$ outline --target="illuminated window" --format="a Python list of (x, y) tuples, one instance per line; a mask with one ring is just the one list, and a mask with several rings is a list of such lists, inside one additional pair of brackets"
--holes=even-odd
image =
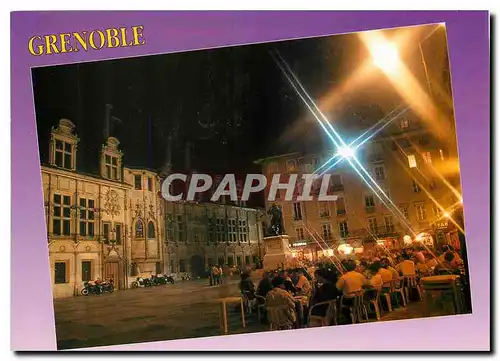
[(424, 152), (422, 155), (423, 159), (425, 164), (430, 164), (432, 163), (432, 159), (431, 154), (430, 152)]
[(369, 228), (372, 233), (376, 233), (377, 231), (377, 219), (375, 218), (369, 218), (368, 221)]
[(399, 126), (401, 129), (405, 129), (409, 128), (410, 122), (408, 118), (404, 118), (399, 121)]
[(286, 167), (288, 172), (294, 172), (296, 169), (296, 161), (294, 160), (288, 160), (286, 163)]
[(375, 206), (374, 202), (374, 198), (373, 195), (365, 195), (365, 207), (370, 208), (368, 207), (373, 207)]
[(322, 226), (322, 230), (323, 238), (326, 240), (330, 240), (332, 239), (331, 228), (330, 224), (323, 224)]
[(385, 170), (384, 166), (376, 166), (374, 169), (375, 179), (378, 181), (384, 181), (386, 178), (385, 174)]
[(348, 237), (348, 233), (349, 234), (347, 221), (343, 221), (339, 223), (339, 232), (341, 237), (344, 238)]
[(408, 160), (409, 166), (410, 168), (414, 168), (417, 167), (416, 159), (415, 155), (408, 155)]
[(297, 240), (303, 240), (304, 238), (304, 232), (303, 228), (300, 227), (295, 229), (296, 232)]
[(424, 204), (418, 204), (416, 205), (417, 219), (420, 221), (422, 221), (426, 219), (426, 215), (425, 206)]
[(412, 184), (414, 193), (418, 193), (422, 191), (421, 190), (419, 183), (416, 181), (414, 179)]
[(301, 220), (302, 218), (302, 210), (301, 203), (297, 202), (293, 204), (294, 220)]

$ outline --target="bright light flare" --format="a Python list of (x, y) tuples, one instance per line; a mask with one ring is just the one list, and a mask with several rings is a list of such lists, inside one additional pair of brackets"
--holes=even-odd
[(450, 218), (450, 213), (446, 212), (444, 213), (444, 217), (449, 218)]
[(340, 156), (344, 158), (349, 158), (354, 157), (355, 153), (354, 149), (348, 146), (344, 146), (346, 147), (339, 147), (337, 151)]
[(388, 41), (377, 41), (369, 45), (369, 50), (376, 66), (386, 73), (393, 74), (397, 72), (399, 68), (400, 64), (400, 59), (399, 55), (398, 50), (395, 45)]

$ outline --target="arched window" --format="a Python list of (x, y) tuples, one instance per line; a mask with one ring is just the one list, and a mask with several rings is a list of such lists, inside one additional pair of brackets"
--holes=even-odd
[(136, 222), (135, 229), (135, 237), (138, 238), (144, 238), (144, 234), (143, 223), (141, 220), (139, 220)]
[(155, 228), (153, 222), (150, 221), (148, 224), (148, 230), (147, 235), (148, 233), (148, 239), (154, 239), (155, 237)]

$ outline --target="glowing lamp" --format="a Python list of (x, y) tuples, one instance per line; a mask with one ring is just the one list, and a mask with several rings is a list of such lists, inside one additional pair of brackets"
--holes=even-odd
[(338, 154), (344, 158), (354, 157), (354, 149), (351, 148), (346, 146), (347, 147), (341, 147), (337, 149)]
[(374, 62), (376, 66), (385, 72), (392, 73), (396, 71), (400, 63), (398, 51), (396, 47), (392, 43), (385, 41), (380, 41), (370, 46), (370, 51)]
[(444, 217), (449, 218), (450, 218), (450, 214), (447, 212), (445, 212), (444, 215)]
[(340, 244), (337, 250), (341, 253), (346, 254), (350, 254), (352, 253), (354, 249), (350, 245), (346, 244)]
[(405, 235), (403, 238), (403, 241), (405, 245), (410, 245), (412, 243), (412, 239), (409, 235)]

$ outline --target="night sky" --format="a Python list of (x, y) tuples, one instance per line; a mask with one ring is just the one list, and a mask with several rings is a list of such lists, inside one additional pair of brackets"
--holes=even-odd
[[(125, 165), (159, 170), (165, 161), (168, 135), (173, 137), (172, 159), (175, 170), (184, 170), (186, 142), (191, 144), (191, 169), (208, 172), (233, 172), (248, 173), (260, 170), (252, 161), (270, 155), (292, 151), (308, 151), (308, 146), (321, 147), (321, 133), (318, 126), (306, 127), (307, 130), (284, 137), (289, 129), (311, 118), (302, 102), (293, 90), (270, 55), (270, 50), (277, 50), (290, 65), (312, 97), (316, 99), (344, 81), (368, 54), (355, 34), (170, 54), (33, 69), (33, 78), (35, 103), (41, 159), (43, 163), (47, 162), (50, 130), (63, 117), (75, 122), (77, 134), (80, 138), (77, 169), (94, 174), (98, 168), (100, 147), (104, 143), (103, 134), (106, 104), (113, 105), (112, 116), (121, 120), (112, 124), (111, 135), (119, 138)], [(374, 91), (362, 88), (335, 110), (343, 120), (352, 124), (362, 122), (364, 118), (378, 119), (382, 114), (365, 100), (356, 99), (356, 95)]]

